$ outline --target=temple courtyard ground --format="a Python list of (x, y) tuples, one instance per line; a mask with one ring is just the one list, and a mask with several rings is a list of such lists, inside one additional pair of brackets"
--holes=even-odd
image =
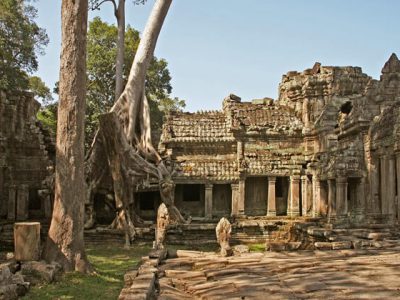
[(158, 299), (305, 299), (400, 299), (400, 246), (389, 249), (316, 251), (245, 253), (238, 256), (224, 258), (214, 253), (206, 253), (187, 251), (178, 252), (179, 257), (167, 260), (159, 266), (159, 292)]

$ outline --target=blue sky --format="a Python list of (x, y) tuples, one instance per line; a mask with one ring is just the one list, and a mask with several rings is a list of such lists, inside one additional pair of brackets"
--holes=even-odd
[[(291, 70), (303, 70), (312, 66), (317, 60), (324, 65), (352, 66), (361, 66), (364, 72), (375, 78), (379, 78), (382, 66), (393, 51), (400, 56), (400, 0), (248, 0), (174, 0), (161, 33), (156, 50), (156, 56), (167, 59), (172, 77), (173, 95), (186, 100), (188, 110), (220, 109), (223, 98), (230, 93), (238, 94), (244, 101), (256, 98), (269, 97), (276, 98), (281, 75)], [(40, 57), (38, 75), (52, 88), (58, 79), (60, 47), (60, 14), (61, 0), (37, 0), (35, 4), (39, 14), (38, 23), (47, 30), (50, 40), (45, 56)], [(154, 1), (150, 0), (143, 6), (134, 6), (127, 0), (126, 22), (142, 32)], [(115, 23), (111, 5), (107, 3), (102, 6), (101, 11), (90, 12), (90, 19), (98, 15), (104, 20), (110, 23)]]

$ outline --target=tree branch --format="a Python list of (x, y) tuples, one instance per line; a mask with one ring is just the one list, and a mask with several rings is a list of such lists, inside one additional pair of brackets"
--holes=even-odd
[(93, 10), (99, 10), (101, 5), (106, 2), (110, 2), (112, 3), (114, 7), (114, 11), (117, 11), (117, 5), (115, 1), (116, 0), (103, 0), (99, 2), (100, 1), (92, 0), (94, 1), (90, 1), (90, 9)]

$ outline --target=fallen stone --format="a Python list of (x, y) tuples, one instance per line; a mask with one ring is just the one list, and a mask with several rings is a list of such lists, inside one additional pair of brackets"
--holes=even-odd
[(31, 262), (26, 262), (21, 265), (21, 273), (27, 281), (34, 285), (45, 282), (50, 283), (56, 280), (61, 273), (61, 266), (56, 263), (48, 264), (43, 261), (35, 262), (37, 261), (29, 261)]
[(233, 247), (233, 250), (234, 254), (238, 254), (249, 253), (250, 251), (249, 247), (246, 245), (237, 245)]
[(284, 242), (267, 242), (266, 245), (266, 251), (277, 251), (277, 252), (281, 251), (285, 251), (286, 249), (286, 243)]
[(26, 282), (21, 274), (13, 274), (10, 270), (7, 264), (0, 264), (0, 300), (12, 300), (17, 299), (25, 295), (29, 289), (30, 283)]
[(314, 245), (315, 249), (320, 250), (332, 250), (332, 243), (328, 242), (315, 242)]
[(124, 274), (124, 286), (126, 287), (130, 287), (133, 283), (134, 279), (138, 276), (138, 271), (136, 270), (131, 270)]
[(382, 232), (373, 232), (369, 233), (367, 238), (375, 241), (381, 241), (385, 238), (389, 237), (390, 235), (390, 233)]
[(287, 244), (287, 248), (289, 251), (293, 251), (297, 250), (301, 247), (302, 243), (303, 242), (288, 242)]
[(337, 241), (339, 242), (334, 242), (330, 243), (332, 244), (332, 249), (334, 250), (351, 249), (352, 245), (351, 241)]

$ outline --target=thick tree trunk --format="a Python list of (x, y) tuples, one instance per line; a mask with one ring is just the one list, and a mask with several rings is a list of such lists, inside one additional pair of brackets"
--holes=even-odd
[(116, 76), (115, 97), (115, 101), (117, 101), (122, 93), (124, 88), (123, 83), (123, 67), (124, 63), (125, 43), (125, 0), (119, 0), (118, 7), (116, 11), (115, 10), (115, 15), (117, 20), (118, 30), (117, 46), (116, 69)]
[(87, 272), (90, 268), (85, 254), (83, 230), (84, 222), (84, 205), (86, 193), (84, 171), (84, 128), (86, 75), (86, 41), (88, 0), (77, 0), (73, 1), (62, 0), (62, 42), (60, 76), (60, 89), (58, 111), (56, 159), (55, 196), (53, 213), (44, 255), (47, 261), (55, 261), (61, 264), (65, 271), (74, 271)]
[(120, 116), (120, 109), (124, 109), (124, 114), (128, 113), (128, 115), (122, 118), (127, 124), (126, 132), (129, 143), (134, 143), (137, 129), (140, 106), (143, 99), (146, 73), (149, 65), (153, 57), (155, 48), (160, 31), (171, 4), (173, 0), (157, 0), (153, 8), (150, 16), (148, 20), (132, 65), (125, 89), (120, 98), (111, 110), (114, 111)]
[[(147, 23), (133, 63), (131, 69), (127, 84), (123, 92), (111, 110), (113, 117), (109, 113), (102, 117), (103, 122), (102, 127), (108, 127), (103, 132), (95, 137), (89, 162), (88, 168), (94, 171), (92, 181), (99, 177), (98, 171), (102, 168), (89, 167), (97, 162), (104, 164), (108, 161), (113, 177), (117, 207), (121, 203), (128, 204), (130, 199), (126, 199), (127, 192), (119, 185), (133, 185), (132, 180), (128, 180), (127, 173), (133, 178), (144, 178), (149, 175), (156, 178), (160, 181), (160, 190), (162, 198), (170, 211), (172, 221), (178, 224), (185, 221), (173, 203), (174, 191), (174, 186), (169, 173), (151, 142), (150, 116), (149, 107), (145, 94), (145, 80), (147, 69), (152, 59), (158, 37), (172, 0), (157, 0)], [(107, 154), (108, 160), (101, 159), (100, 143), (108, 143)], [(107, 139), (114, 139), (114, 145)], [(117, 223), (122, 223), (118, 216)], [(129, 215), (125, 211), (123, 216)]]
[(123, 228), (125, 231), (125, 243), (128, 247), (134, 239), (135, 233), (134, 227), (129, 214), (129, 205), (131, 197), (131, 180), (126, 168), (126, 162), (124, 142), (124, 134), (118, 134), (119, 124), (114, 114), (105, 114), (100, 116), (100, 132), (103, 136), (107, 155), (108, 163), (110, 167), (111, 174), (113, 181), (113, 185), (117, 212), (117, 216), (112, 226), (118, 228)]

